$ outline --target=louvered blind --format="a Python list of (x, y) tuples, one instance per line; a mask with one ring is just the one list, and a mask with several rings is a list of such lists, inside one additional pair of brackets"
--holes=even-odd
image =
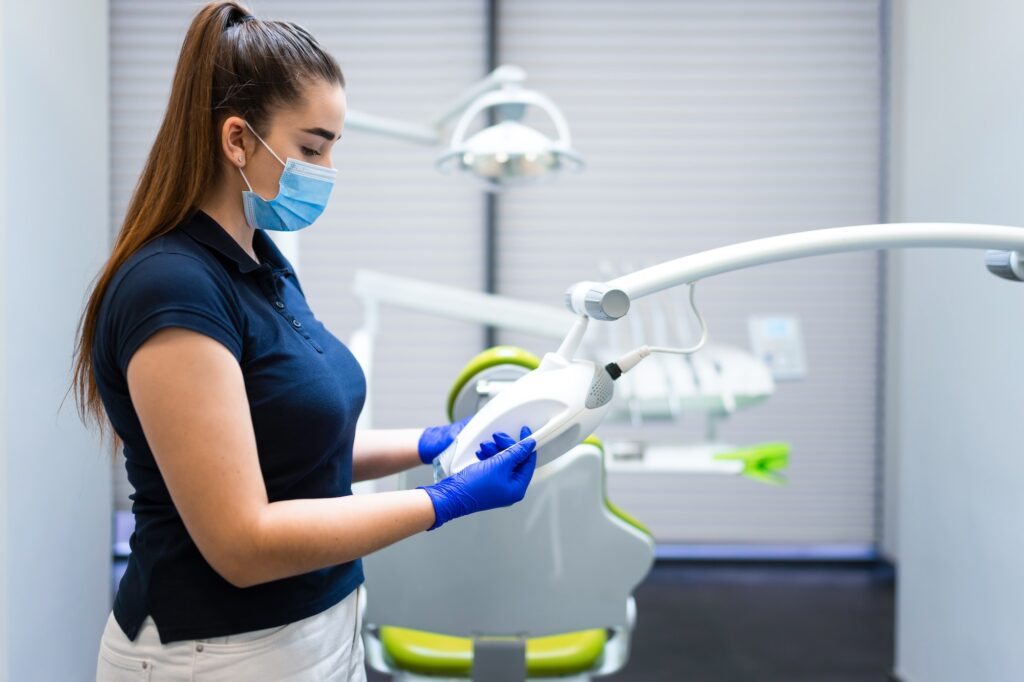
[[(638, 267), (726, 244), (798, 230), (879, 222), (880, 54), (879, 3), (873, 0), (634, 0), (517, 0), (501, 3), (500, 59), (526, 68), (530, 85), (553, 97), (569, 120), (576, 148), (587, 158), (586, 172), (548, 187), (512, 192), (501, 198), (499, 283), (502, 293), (557, 305), (565, 288), (575, 281), (600, 278), (599, 261)], [(608, 492), (619, 504), (649, 524), (661, 542), (872, 543), (875, 532), (879, 257), (874, 253), (856, 253), (767, 266), (710, 279), (698, 287), (698, 299), (709, 322), (713, 341), (749, 348), (746, 320), (755, 313), (798, 314), (803, 325), (810, 374), (802, 381), (782, 384), (766, 404), (733, 416), (719, 428), (720, 439), (739, 444), (781, 439), (792, 443), (791, 484), (777, 489), (730, 477), (613, 473)], [(695, 418), (672, 426), (648, 424), (639, 432), (606, 424), (599, 433), (607, 437), (673, 444), (700, 440), (704, 422)], [(551, 345), (505, 335), (538, 351)]]

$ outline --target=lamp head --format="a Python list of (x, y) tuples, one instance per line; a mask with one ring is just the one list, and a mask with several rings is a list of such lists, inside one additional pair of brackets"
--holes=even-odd
[[(491, 191), (497, 191), (505, 187), (537, 183), (551, 179), (564, 168), (582, 169), (582, 158), (572, 150), (568, 128), (560, 112), (550, 100), (538, 93), (514, 87), (489, 92), (481, 96), (466, 109), (452, 133), (449, 150), (439, 157), (436, 164), (441, 173), (457, 170), (469, 173)], [(485, 128), (466, 138), (470, 123), (484, 110), (495, 107), (504, 112), (513, 112), (519, 118), (526, 106), (535, 106), (546, 112), (554, 122), (559, 137), (555, 140), (517, 120), (507, 119)]]

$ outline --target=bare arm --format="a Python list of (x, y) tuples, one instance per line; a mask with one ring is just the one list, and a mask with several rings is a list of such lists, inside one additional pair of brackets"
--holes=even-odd
[(422, 489), (335, 498), (290, 500), (269, 503), (257, 456), (255, 437), (241, 370), (236, 360), (223, 345), (204, 335), (177, 327), (156, 332), (133, 354), (126, 371), (130, 395), (159, 468), (189, 534), (208, 563), (230, 583), (242, 588), (353, 560), (432, 526), (435, 514), (431, 499)]
[(422, 429), (360, 429), (356, 433), (353, 449), (353, 480), (358, 481), (374, 479), (403, 471), (422, 464), (418, 451), (418, 444)]

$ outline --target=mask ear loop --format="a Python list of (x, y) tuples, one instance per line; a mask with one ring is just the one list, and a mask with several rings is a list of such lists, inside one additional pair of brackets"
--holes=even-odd
[[(284, 166), (286, 165), (247, 121), (243, 120), (243, 121), (252, 133), (274, 157), (280, 163)], [(254, 191), (245, 174), (241, 167), (238, 167), (240, 173), (247, 186), (249, 192), (253, 192)]]
[(248, 180), (241, 167), (237, 167), (244, 180), (247, 186), (249, 192), (253, 192), (251, 185)]
[(246, 125), (253, 134), (274, 157), (282, 166), (286, 166), (285, 162), (281, 160), (278, 156), (262, 138), (252, 127), (247, 121), (244, 121)]

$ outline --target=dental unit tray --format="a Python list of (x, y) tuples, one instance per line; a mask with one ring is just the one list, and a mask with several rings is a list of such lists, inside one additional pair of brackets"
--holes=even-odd
[[(653, 352), (689, 354), (702, 347), (708, 333), (693, 300), (694, 284), (701, 279), (748, 267), (818, 255), (892, 248), (958, 248), (989, 249), (985, 260), (990, 271), (1006, 279), (1024, 282), (1024, 268), (1021, 264), (1024, 247), (1024, 228), (981, 224), (910, 223), (865, 225), (798, 232), (718, 248), (655, 265), (609, 281), (576, 283), (566, 293), (566, 305), (579, 317), (557, 351), (544, 354), (540, 366), (505, 388), (469, 421), (449, 448), (434, 461), (435, 477), (441, 478), (458, 472), (479, 460), (476, 455), (480, 444), (491, 440), (496, 431), (518, 436), (521, 425), (529, 426), (537, 445), (538, 466), (545, 465), (574, 447), (595, 430), (607, 414), (614, 395), (614, 381)], [(633, 299), (684, 284), (690, 285), (690, 304), (702, 327), (701, 341), (687, 350), (643, 346), (604, 366), (574, 357), (586, 331), (589, 318), (612, 321), (626, 316)]]

